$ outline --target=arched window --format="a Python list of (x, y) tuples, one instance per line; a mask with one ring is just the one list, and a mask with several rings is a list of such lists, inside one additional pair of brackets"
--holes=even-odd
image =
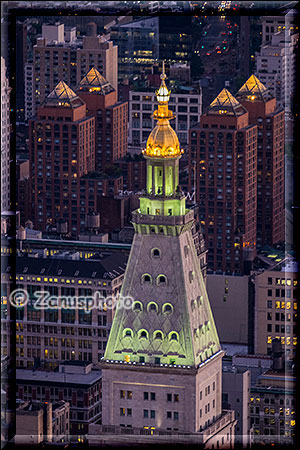
[(195, 309), (196, 304), (195, 300), (191, 300), (191, 308), (193, 312)]
[(169, 339), (173, 341), (178, 341), (178, 333), (176, 332), (170, 332), (169, 335)]
[(133, 311), (137, 312), (141, 312), (143, 310), (143, 306), (141, 302), (139, 301), (135, 301), (132, 306)]
[(173, 306), (169, 303), (167, 303), (163, 305), (163, 312), (169, 314), (167, 313), (172, 313), (173, 311)]
[(143, 284), (148, 283), (150, 283), (151, 285), (152, 281), (152, 278), (150, 274), (146, 273), (142, 275), (142, 282)]
[(154, 334), (154, 339), (162, 340), (163, 339), (163, 335), (161, 331), (156, 331)]
[(123, 333), (123, 337), (131, 337), (131, 338), (133, 337), (133, 333), (131, 329), (129, 328), (125, 328), (127, 329), (124, 329)]
[(167, 280), (166, 276), (164, 275), (158, 275), (157, 279), (157, 283), (158, 285), (162, 284), (166, 284)]
[(139, 336), (140, 340), (142, 338), (147, 339), (148, 337), (148, 332), (145, 330), (140, 330), (139, 332)]
[(153, 258), (160, 258), (160, 254), (161, 254), (159, 249), (157, 248), (155, 248), (151, 250), (151, 254)]
[(154, 302), (149, 302), (147, 308), (148, 312), (153, 312), (157, 313), (158, 311), (158, 305)]

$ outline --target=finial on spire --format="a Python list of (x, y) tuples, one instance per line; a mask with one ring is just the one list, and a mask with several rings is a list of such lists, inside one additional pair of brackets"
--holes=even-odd
[(162, 62), (162, 72), (160, 76), (161, 80), (165, 80), (167, 77), (165, 73), (165, 68), (164, 59)]

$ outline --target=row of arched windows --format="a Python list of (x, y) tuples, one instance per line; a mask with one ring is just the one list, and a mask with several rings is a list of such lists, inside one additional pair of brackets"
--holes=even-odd
[[(157, 303), (153, 301), (152, 301), (147, 304), (147, 311), (150, 312), (158, 313), (159, 312), (159, 308)], [(169, 303), (164, 303), (162, 306), (162, 312), (168, 314), (168, 313), (172, 313), (174, 310), (174, 306)], [(142, 312), (144, 308), (143, 304), (139, 301), (135, 301), (132, 306), (133, 311), (138, 312)]]
[[(138, 330), (136, 334), (139, 339), (149, 339), (149, 332), (144, 329), (140, 329), (142, 330)], [(179, 336), (178, 332), (174, 331), (170, 331), (172, 332), (169, 332), (167, 338), (168, 336), (169, 341), (179, 341)], [(156, 340), (163, 340), (165, 337), (163, 332), (159, 330), (156, 330), (153, 334), (153, 339)], [(133, 338), (134, 334), (133, 330), (129, 328), (125, 328), (123, 332), (123, 337), (126, 337)]]
[[(142, 283), (145, 284), (150, 283), (148, 284), (153, 284), (153, 280), (152, 276), (148, 273), (146, 273), (142, 275), (141, 280)], [(165, 285), (167, 282), (167, 278), (165, 275), (161, 274), (156, 277), (156, 284), (159, 285)]]

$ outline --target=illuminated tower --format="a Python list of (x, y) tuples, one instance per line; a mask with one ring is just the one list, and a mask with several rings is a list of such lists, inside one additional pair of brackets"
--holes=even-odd
[(121, 434), (123, 427), (132, 428), (135, 434), (172, 434), (180, 431), (194, 436), (202, 442), (213, 442), (217, 432), (228, 437), (227, 444), (232, 439), (235, 422), (232, 411), (222, 411), (221, 386), (222, 373), (221, 364), (223, 355), (197, 257), (191, 230), (194, 220), (193, 211), (186, 209), (185, 198), (178, 187), (179, 160), (182, 153), (177, 136), (168, 121), (174, 117), (168, 106), (170, 92), (166, 87), (164, 70), (161, 85), (157, 93), (158, 108), (153, 114), (158, 123), (149, 136), (144, 154), (147, 161), (147, 191), (140, 199), (140, 208), (132, 213), (135, 234), (121, 292), (122, 297), (132, 296), (133, 302), (130, 308), (117, 308), (102, 365), (102, 432)]

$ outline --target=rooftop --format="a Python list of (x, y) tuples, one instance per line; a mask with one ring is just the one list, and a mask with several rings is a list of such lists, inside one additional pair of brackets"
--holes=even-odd
[(238, 116), (246, 113), (246, 110), (230, 92), (226, 88), (225, 87), (211, 103), (208, 108), (207, 114), (212, 115), (210, 114), (231, 115)]
[(45, 100), (44, 105), (47, 106), (54, 106), (74, 108), (84, 105), (84, 103), (77, 95), (64, 81), (60, 81), (53, 90), (48, 96)]
[(114, 89), (110, 83), (105, 79), (95, 67), (94, 66), (80, 82), (79, 85), (79, 90), (86, 90), (104, 95), (114, 91)]
[(34, 384), (52, 383), (56, 384), (61, 383), (65, 384), (92, 385), (96, 382), (100, 380), (102, 375), (100, 370), (93, 370), (86, 374), (80, 373), (74, 373), (52, 372), (42, 371), (38, 370), (16, 369), (16, 378), (17, 382), (21, 383), (22, 381)]
[[(125, 272), (127, 260), (127, 254), (121, 253), (114, 253), (100, 260), (73, 260), (55, 259), (50, 257), (46, 258), (30, 258), (23, 256), (16, 256), (16, 274), (37, 275), (41, 274), (43, 277), (52, 276), (84, 278), (105, 279), (112, 280), (121, 275)], [(10, 269), (8, 262), (7, 257), (3, 256), (3, 268), (6, 267), (6, 273), (8, 273)]]
[(260, 81), (255, 75), (251, 75), (247, 81), (243, 85), (236, 94), (237, 98), (253, 101), (261, 101), (265, 102), (273, 97), (269, 91), (264, 84), (260, 82)]

